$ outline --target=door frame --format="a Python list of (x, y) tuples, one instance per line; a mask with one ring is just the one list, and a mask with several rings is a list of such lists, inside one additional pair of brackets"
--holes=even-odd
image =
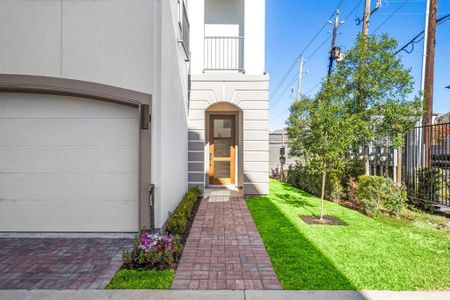
[[(208, 152), (207, 159), (208, 163), (207, 182), (206, 180), (208, 186), (219, 186), (217, 187), (226, 186), (236, 186), (237, 184), (236, 172), (237, 168), (237, 158), (238, 130), (239, 115), (235, 112), (210, 112), (208, 120)], [(232, 144), (230, 148), (230, 181), (226, 183), (214, 182), (214, 165), (210, 162), (214, 161), (214, 145), (212, 142), (214, 138), (214, 123), (213, 123), (215, 119), (228, 119), (232, 120), (231, 140)]]

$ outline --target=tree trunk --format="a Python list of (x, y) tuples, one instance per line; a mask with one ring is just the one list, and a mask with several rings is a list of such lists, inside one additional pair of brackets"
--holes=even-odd
[(321, 207), (320, 216), (320, 220), (323, 220), (324, 210), (324, 201), (325, 191), (326, 177), (326, 173), (325, 170), (322, 174), (322, 183), (321, 200)]
[(370, 170), (369, 153), (369, 146), (367, 142), (364, 142), (363, 148), (364, 154), (363, 152), (364, 156), (365, 174), (365, 175), (369, 176), (370, 174)]

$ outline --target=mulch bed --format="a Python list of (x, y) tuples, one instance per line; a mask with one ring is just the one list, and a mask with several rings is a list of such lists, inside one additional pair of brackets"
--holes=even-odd
[(347, 223), (346, 223), (338, 218), (328, 215), (323, 216), (323, 217), (322, 221), (319, 217), (316, 216), (305, 215), (301, 216), (298, 216), (306, 223), (312, 225), (328, 225), (343, 226), (347, 226)]

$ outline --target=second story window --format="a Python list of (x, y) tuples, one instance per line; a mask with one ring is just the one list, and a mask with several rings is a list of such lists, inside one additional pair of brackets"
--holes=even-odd
[(186, 0), (177, 0), (178, 2), (178, 22), (180, 33), (179, 38), (179, 42), (181, 43), (185, 53), (186, 57), (186, 61), (190, 61), (190, 26), (188, 17), (186, 4)]

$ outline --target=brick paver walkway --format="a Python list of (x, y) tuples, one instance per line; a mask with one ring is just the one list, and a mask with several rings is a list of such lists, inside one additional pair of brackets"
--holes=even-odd
[(172, 285), (172, 289), (198, 289), (202, 290), (211, 289), (282, 289), (273, 269), (268, 255), (243, 197), (213, 196), (202, 200), (196, 216)]
[(81, 238), (0, 238), (0, 289), (104, 289), (122, 264), (121, 254), (124, 249), (131, 248), (133, 244), (133, 239), (120, 238), (116, 239)]

